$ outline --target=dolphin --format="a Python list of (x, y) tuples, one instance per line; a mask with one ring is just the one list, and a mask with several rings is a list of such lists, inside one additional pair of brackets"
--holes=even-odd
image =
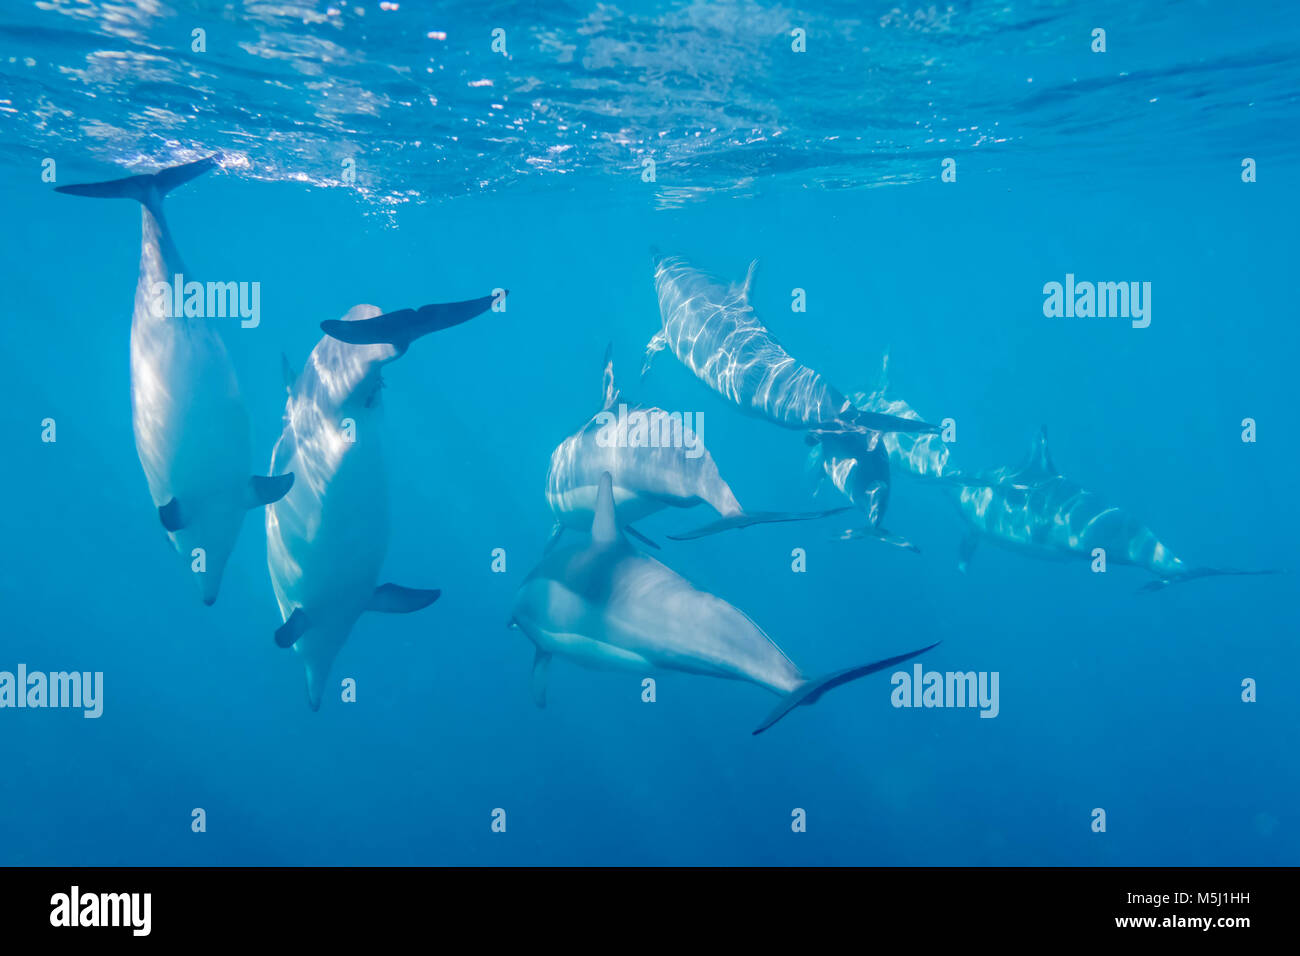
[(283, 430), (272, 454), (272, 469), (292, 467), (300, 477), (289, 494), (266, 510), (267, 558), (272, 584), (284, 622), (274, 638), (280, 647), (293, 647), (304, 663), (309, 706), (318, 711), (329, 669), (362, 612), (409, 613), (429, 606), (441, 592), (377, 583), (388, 544), (389, 518), (382, 438), (382, 368), (403, 355), (416, 337), (461, 323), (489, 309), (495, 299), (491, 297), (382, 314), (374, 305), (356, 305), (341, 319), (321, 323), (325, 335), (316, 345), (297, 381), (289, 383)]
[[(938, 434), (911, 434), (899, 432), (882, 433), (882, 444), (891, 467), (899, 472), (919, 479), (942, 478), (951, 473), (949, 466), (949, 447)], [(922, 418), (907, 402), (887, 395), (889, 355), (887, 351), (883, 358), (881, 372), (875, 389), (870, 392), (856, 392), (849, 397), (854, 406), (865, 411), (918, 421)]]
[(961, 545), (959, 568), (964, 572), (980, 540), (984, 537), (1002, 546), (1041, 558), (1064, 560), (1089, 560), (1095, 547), (1104, 549), (1107, 562), (1140, 567), (1156, 577), (1141, 589), (1152, 592), (1173, 583), (1209, 576), (1271, 574), (1275, 571), (1246, 571), (1188, 566), (1165, 546), (1145, 524), (1059, 473), (1051, 458), (1045, 426), (1040, 431), (1019, 467), (1004, 467), (980, 474), (955, 491), (958, 508), (969, 529)]
[(918, 553), (919, 548), (906, 539), (892, 534), (881, 525), (890, 497), (890, 462), (882, 433), (873, 431), (865, 433), (808, 433), (806, 440), (812, 448), (809, 458), (810, 469), (832, 483), (867, 519), (866, 527), (846, 530), (841, 538), (868, 538)]
[[(704, 502), (722, 517), (714, 523), (670, 538), (674, 540), (689, 540), (722, 531), (764, 523), (814, 519), (849, 509), (842, 508), (808, 513), (744, 511), (703, 443), (702, 437), (680, 418), (654, 406), (634, 405), (630, 410), (619, 407), (620, 392), (615, 383), (611, 347), (605, 353), (601, 408), (579, 431), (565, 439), (553, 452), (547, 479), (547, 499), (557, 520), (551, 543), (567, 528), (588, 531), (591, 527), (600, 478), (607, 471), (612, 477), (617, 518), (626, 532), (651, 547), (659, 546), (631, 527), (632, 523), (667, 507), (688, 509)], [(639, 417), (656, 434), (641, 436), (623, 426)]]
[(756, 263), (751, 265), (744, 284), (729, 286), (694, 269), (680, 257), (654, 257), (654, 273), (662, 326), (647, 345), (643, 376), (648, 372), (655, 354), (668, 347), (704, 383), (745, 412), (788, 428), (829, 432), (903, 431), (908, 432), (938, 432), (938, 425), (856, 409), (845, 396), (812, 369), (797, 362), (757, 319), (749, 300)]
[(282, 499), (294, 482), (293, 473), (250, 477), (251, 448), (249, 422), (229, 355), (213, 319), (165, 315), (157, 293), (177, 276), (188, 276), (163, 213), (163, 197), (171, 190), (219, 165), (214, 157), (148, 174), (103, 182), (55, 187), (58, 192), (85, 197), (134, 199), (142, 204), (142, 244), (130, 339), (132, 414), (136, 447), (159, 518), (174, 547), (197, 572), (203, 604), (215, 603), (226, 565), (247, 511)]
[(535, 644), (532, 688), (537, 706), (545, 706), (547, 676), (552, 656), (561, 653), (588, 667), (644, 670), (661, 669), (747, 681), (781, 696), (781, 701), (752, 733), (761, 733), (798, 705), (815, 703), (826, 691), (924, 653), (936, 645), (811, 679), (804, 676), (782, 651), (747, 615), (714, 595), (699, 590), (659, 562), (635, 550), (617, 524), (612, 477), (607, 471), (600, 479), (590, 542), (561, 546), (549, 552), (525, 580), (514, 600), (509, 626), (519, 628)]

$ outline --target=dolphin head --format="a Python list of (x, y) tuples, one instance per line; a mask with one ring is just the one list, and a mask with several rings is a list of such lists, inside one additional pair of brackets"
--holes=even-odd
[(567, 543), (562, 542), (547, 553), (529, 574), (516, 593), (510, 612), (510, 622), (541, 648), (553, 643), (556, 635), (589, 634), (599, 629), (598, 620), (609, 597), (611, 575), (621, 559), (636, 554), (624, 540), (601, 544), (594, 540), (583, 542), (580, 534)]
[(244, 517), (244, 508), (240, 502), (231, 503), (229, 507), (219, 502), (205, 502), (191, 514), (187, 514), (186, 526), (170, 534), (173, 543), (181, 557), (190, 562), (190, 568), (198, 582), (203, 603), (209, 606), (214, 604), (219, 593), (225, 569), (234, 546)]

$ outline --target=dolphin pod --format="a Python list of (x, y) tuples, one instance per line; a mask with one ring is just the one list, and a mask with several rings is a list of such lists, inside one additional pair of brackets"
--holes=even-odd
[[(655, 406), (635, 405), (618, 425), (614, 410), (620, 401), (620, 392), (615, 383), (611, 345), (605, 355), (601, 409), (578, 432), (565, 439), (552, 453), (546, 488), (547, 499), (556, 518), (553, 540), (567, 527), (587, 532), (591, 527), (597, 491), (602, 474), (611, 474), (617, 518), (625, 531), (651, 547), (659, 547), (632, 527), (633, 522), (669, 507), (683, 509), (705, 503), (721, 516), (717, 522), (669, 538), (680, 541), (756, 524), (816, 519), (848, 509), (843, 508), (804, 513), (744, 511), (702, 441), (686, 422)], [(627, 426), (628, 419), (635, 419), (648, 434), (638, 436), (636, 428)]]
[(294, 649), (304, 664), (309, 706), (317, 711), (330, 667), (362, 612), (410, 613), (431, 605), (442, 592), (376, 583), (388, 545), (389, 521), (382, 428), (382, 368), (403, 355), (417, 337), (461, 323), (490, 309), (493, 297), (382, 314), (375, 306), (357, 305), (344, 318), (321, 323), (326, 335), (317, 344), (288, 396), (282, 434), (272, 454), (272, 470), (292, 467), (300, 477), (289, 494), (266, 510), (267, 564), (284, 623), (275, 634), (276, 644)]
[(660, 669), (750, 682), (782, 697), (780, 702), (752, 733), (762, 733), (797, 706), (814, 704), (826, 691), (924, 653), (936, 645), (811, 679), (803, 675), (784, 653), (748, 616), (718, 597), (698, 589), (658, 561), (635, 550), (618, 526), (611, 475), (606, 471), (600, 480), (589, 542), (559, 547), (546, 554), (517, 592), (509, 623), (534, 642), (533, 689), (537, 705), (545, 706), (547, 677), (552, 657), (558, 653), (589, 667), (640, 671)]
[(130, 336), (130, 364), (133, 428), (138, 456), (160, 519), (174, 547), (197, 573), (203, 603), (211, 606), (217, 599), (222, 577), (247, 511), (282, 499), (295, 480), (291, 472), (270, 477), (250, 476), (251, 449), (249, 420), (227, 350), (212, 321), (183, 315), (169, 316), (161, 308), (157, 290), (187, 274), (163, 212), (163, 197), (171, 190), (218, 166), (211, 157), (149, 175), (138, 175), (111, 181), (56, 187), (56, 191), (76, 196), (132, 199), (142, 203), (141, 255)]
[[(746, 614), (633, 547), (629, 534), (658, 549), (631, 526), (656, 511), (707, 504), (719, 519), (670, 539), (685, 540), (757, 524), (803, 520), (856, 511), (866, 523), (843, 534), (917, 549), (881, 527), (891, 496), (891, 471), (934, 484), (952, 496), (969, 530), (962, 546), (962, 570), (981, 538), (1039, 557), (1086, 558), (1102, 547), (1111, 561), (1142, 567), (1155, 577), (1144, 590), (1208, 576), (1275, 573), (1188, 566), (1144, 525), (1058, 473), (1042, 432), (1022, 465), (969, 474), (951, 468), (948, 446), (909, 404), (887, 394), (888, 355), (876, 389), (847, 396), (789, 354), (758, 320), (750, 303), (754, 266), (741, 285), (721, 283), (676, 257), (655, 256), (653, 272), (661, 326), (647, 347), (643, 379), (656, 352), (670, 350), (697, 378), (744, 413), (805, 434), (814, 467), (850, 504), (814, 512), (746, 512), (723, 477), (698, 432), (655, 405), (632, 405), (631, 413), (668, 422), (670, 442), (628, 440), (624, 411), (607, 350), (600, 411), (552, 452), (545, 494), (557, 523), (551, 540), (515, 595), (509, 621), (534, 643), (533, 685), (536, 702), (544, 706), (549, 663), (557, 653), (591, 667), (673, 671), (753, 682), (781, 699), (753, 732), (760, 734), (798, 706), (813, 704), (828, 690), (923, 654), (938, 644), (809, 679)], [(287, 401), (268, 476), (249, 475), (249, 422), (228, 353), (212, 321), (159, 309), (158, 287), (186, 274), (163, 212), (163, 197), (218, 164), (211, 158), (150, 174), (57, 189), (78, 196), (134, 199), (142, 204), (142, 242), (131, 334), (132, 410), (136, 447), (161, 523), (177, 551), (194, 559), (204, 603), (212, 604), (247, 509), (266, 506), (267, 567), (283, 623), (274, 633), (277, 646), (294, 649), (304, 667), (309, 707), (319, 709), (333, 662), (363, 612), (410, 613), (431, 605), (442, 591), (378, 583), (390, 535), (380, 396), (384, 369), (424, 336), (468, 321), (495, 306), (498, 295), (389, 312), (365, 304), (319, 326), (324, 333), (298, 375), (286, 368)], [(565, 528), (582, 536), (559, 542)]]

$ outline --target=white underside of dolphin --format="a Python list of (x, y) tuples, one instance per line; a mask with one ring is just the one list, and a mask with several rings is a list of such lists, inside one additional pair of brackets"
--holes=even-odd
[(226, 347), (216, 324), (220, 319), (164, 315), (158, 308), (157, 288), (186, 273), (163, 214), (164, 193), (217, 166), (212, 158), (158, 172), (106, 182), (57, 187), (57, 191), (89, 197), (134, 199), (142, 203), (142, 244), (130, 339), (132, 414), (136, 447), (154, 503), (172, 543), (197, 576), (204, 604), (215, 603), (224, 571), (247, 511), (282, 497), (293, 482), (292, 473), (272, 477), (250, 476), (251, 451), (248, 418)]
[(753, 732), (761, 733), (799, 704), (813, 704), (826, 690), (917, 656), (935, 645), (815, 679), (806, 678), (774, 642), (742, 612), (720, 599), (695, 587), (661, 563), (635, 550), (617, 524), (611, 476), (605, 473), (601, 479), (590, 543), (562, 546), (549, 552), (521, 586), (512, 609), (511, 625), (520, 628), (535, 645), (534, 692), (538, 705), (544, 705), (546, 676), (552, 656), (559, 654), (588, 667), (639, 671), (668, 670), (750, 682), (781, 696), (781, 702)]
[(291, 384), (282, 434), (273, 453), (272, 468), (292, 468), (299, 477), (290, 493), (266, 510), (268, 568), (284, 624), (275, 634), (278, 645), (293, 648), (304, 665), (309, 706), (318, 710), (331, 666), (362, 612), (408, 613), (427, 607), (441, 592), (378, 583), (389, 537), (389, 512), (384, 458), (381, 392), (383, 367), (403, 354), (416, 337), (463, 322), (491, 307), (492, 296), (481, 299), (384, 314), (375, 306), (357, 305), (341, 320), (321, 323), (327, 334), (318, 342), (296, 382)]

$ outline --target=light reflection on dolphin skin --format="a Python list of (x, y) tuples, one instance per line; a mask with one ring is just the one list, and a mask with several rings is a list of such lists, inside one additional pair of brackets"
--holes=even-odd
[(1005, 467), (982, 473), (957, 491), (958, 509), (970, 529), (962, 543), (959, 567), (964, 571), (980, 539), (985, 538), (1001, 546), (1042, 558), (1062, 560), (1091, 560), (1093, 549), (1104, 548), (1107, 564), (1140, 566), (1157, 578), (1144, 586), (1143, 590), (1157, 590), (1169, 584), (1207, 576), (1269, 574), (1273, 571), (1243, 571), (1189, 566), (1171, 552), (1145, 524), (1059, 473), (1051, 458), (1044, 427), (1020, 467)]
[(272, 477), (250, 476), (251, 451), (249, 421), (227, 350), (217, 328), (222, 319), (167, 315), (160, 310), (156, 290), (179, 275), (193, 279), (184, 266), (162, 210), (166, 192), (218, 166), (213, 157), (192, 163), (113, 181), (55, 187), (61, 193), (98, 198), (129, 198), (142, 203), (142, 243), (130, 338), (132, 417), (136, 447), (158, 515), (175, 549), (196, 573), (204, 604), (213, 605), (247, 510), (283, 497), (293, 481), (292, 473)]
[(667, 347), (704, 383), (747, 413), (789, 428), (833, 432), (889, 431), (938, 432), (936, 425), (858, 410), (820, 374), (795, 360), (757, 319), (749, 301), (754, 265), (742, 286), (727, 285), (693, 268), (681, 257), (654, 257), (654, 275), (662, 326), (648, 345), (643, 375), (657, 352)]
[[(882, 434), (882, 442), (891, 467), (900, 472), (919, 478), (943, 478), (948, 472), (949, 448), (939, 434), (914, 434), (895, 432)], [(857, 392), (850, 397), (854, 406), (867, 411), (920, 421), (921, 417), (907, 402), (887, 395), (889, 357), (887, 353), (883, 360), (880, 378), (875, 389), (871, 393)]]
[[(618, 523), (644, 543), (658, 547), (629, 525), (668, 507), (686, 509), (704, 503), (717, 512), (721, 520), (671, 539), (687, 540), (725, 530), (763, 523), (801, 520), (824, 517), (846, 509), (801, 513), (769, 512), (744, 512), (701, 439), (683, 421), (680, 442), (655, 445), (645, 444), (633, 446), (626, 441), (610, 441), (611, 431), (602, 419), (602, 413), (611, 413), (621, 398), (613, 374), (612, 349), (606, 349), (601, 410), (582, 429), (564, 440), (553, 452), (547, 479), (547, 499), (558, 522), (552, 541), (565, 527), (583, 531), (590, 530), (601, 475), (610, 473)], [(636, 405), (629, 411), (665, 415), (669, 413), (656, 407)], [(686, 452), (693, 448), (698, 452), (693, 457)]]
[(761, 733), (799, 704), (814, 704), (825, 691), (914, 657), (934, 646), (813, 679), (806, 678), (774, 642), (741, 611), (713, 595), (697, 589), (661, 563), (635, 550), (617, 524), (611, 476), (606, 472), (599, 483), (590, 542), (563, 545), (548, 552), (518, 590), (509, 626), (518, 627), (535, 645), (533, 689), (537, 705), (545, 706), (547, 676), (552, 656), (560, 653), (587, 667), (633, 670), (642, 673), (659, 669), (751, 682), (783, 698), (753, 733)]
[(812, 470), (822, 475), (863, 514), (867, 522), (865, 527), (846, 530), (841, 538), (867, 538), (915, 552), (920, 550), (916, 545), (887, 531), (881, 525), (890, 497), (890, 464), (881, 432), (826, 434), (809, 433), (808, 441), (812, 446), (809, 463)]
[(266, 510), (268, 568), (284, 624), (275, 634), (281, 647), (292, 646), (304, 664), (309, 706), (318, 710), (328, 670), (363, 612), (410, 613), (432, 604), (441, 592), (377, 583), (389, 540), (389, 513), (384, 459), (381, 392), (383, 367), (402, 355), (415, 337), (462, 322), (489, 309), (494, 299), (487, 298), (380, 315), (377, 307), (358, 304), (342, 320), (321, 323), (328, 334), (317, 343), (296, 382), (289, 386), (283, 430), (272, 456), (272, 468), (293, 467), (299, 478), (288, 495)]

